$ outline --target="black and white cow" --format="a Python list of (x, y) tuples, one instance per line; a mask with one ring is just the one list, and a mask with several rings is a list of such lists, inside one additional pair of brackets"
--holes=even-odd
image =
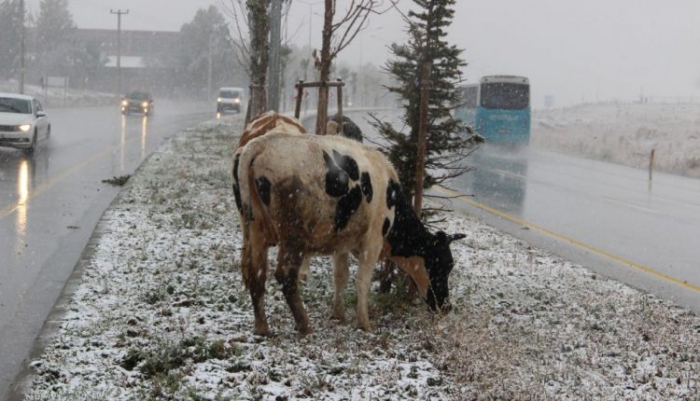
[(449, 306), (448, 278), (454, 264), (449, 244), (464, 235), (432, 234), (426, 229), (402, 195), (396, 172), (383, 155), (352, 140), (336, 136), (290, 135), (281, 127), (249, 142), (237, 157), (234, 180), (239, 189), (241, 204), (240, 210), (244, 241), (241, 260), (243, 279), (251, 295), (255, 318), (254, 333), (265, 335), (269, 334), (264, 305), (268, 247), (276, 245), (280, 248), (275, 276), (290, 307), (300, 333), (305, 334), (312, 330), (298, 288), (298, 273), (303, 260), (313, 255), (333, 255), (335, 294), (333, 304), (333, 318), (345, 320), (343, 296), (348, 280), (348, 254), (353, 253), (359, 261), (357, 280), (358, 307), (358, 327), (369, 331), (368, 296), (373, 271), (379, 258), (394, 260), (414, 281), (421, 295), (433, 311), (447, 310)]

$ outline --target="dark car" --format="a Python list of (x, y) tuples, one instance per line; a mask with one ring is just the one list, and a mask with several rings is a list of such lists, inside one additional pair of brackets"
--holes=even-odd
[(147, 116), (153, 114), (154, 108), (153, 99), (149, 92), (144, 92), (136, 91), (130, 93), (124, 98), (122, 99), (121, 106), (122, 115), (123, 114), (127, 115), (133, 113), (139, 113)]

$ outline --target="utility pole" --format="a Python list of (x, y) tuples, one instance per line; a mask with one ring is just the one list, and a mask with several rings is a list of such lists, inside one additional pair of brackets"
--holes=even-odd
[(269, 75), (269, 83), (268, 110), (279, 111), (280, 97), (280, 58), (281, 36), (282, 1), (282, 0), (271, 0), (270, 41), (270, 52)]
[(25, 63), (25, 56), (26, 50), (25, 45), (26, 41), (25, 36), (26, 36), (25, 21), (25, 0), (20, 0), (20, 4), (21, 24), (22, 24), (20, 33), (21, 37), (20, 50), (20, 75), (18, 92), (24, 95), (25, 74), (26, 70)]
[(122, 96), (122, 84), (121, 61), (121, 19), (122, 15), (129, 14), (129, 10), (124, 11), (120, 10), (114, 11), (110, 9), (110, 14), (117, 15), (118, 21), (118, 48), (117, 59), (118, 81), (118, 91), (117, 96)]

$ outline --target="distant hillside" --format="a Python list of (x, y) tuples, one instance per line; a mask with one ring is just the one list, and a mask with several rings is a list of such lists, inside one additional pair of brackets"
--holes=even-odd
[(563, 109), (534, 111), (533, 115), (531, 143), (535, 146), (559, 152), (641, 168), (648, 168), (650, 151), (655, 148), (655, 169), (660, 171), (700, 178), (700, 104), (633, 104), (612, 103), (583, 105)]

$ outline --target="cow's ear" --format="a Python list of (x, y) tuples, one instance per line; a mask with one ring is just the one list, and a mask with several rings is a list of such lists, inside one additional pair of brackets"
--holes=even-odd
[(466, 237), (466, 234), (459, 233), (457, 234), (452, 234), (448, 236), (448, 243), (450, 243), (454, 241), (462, 239)]

